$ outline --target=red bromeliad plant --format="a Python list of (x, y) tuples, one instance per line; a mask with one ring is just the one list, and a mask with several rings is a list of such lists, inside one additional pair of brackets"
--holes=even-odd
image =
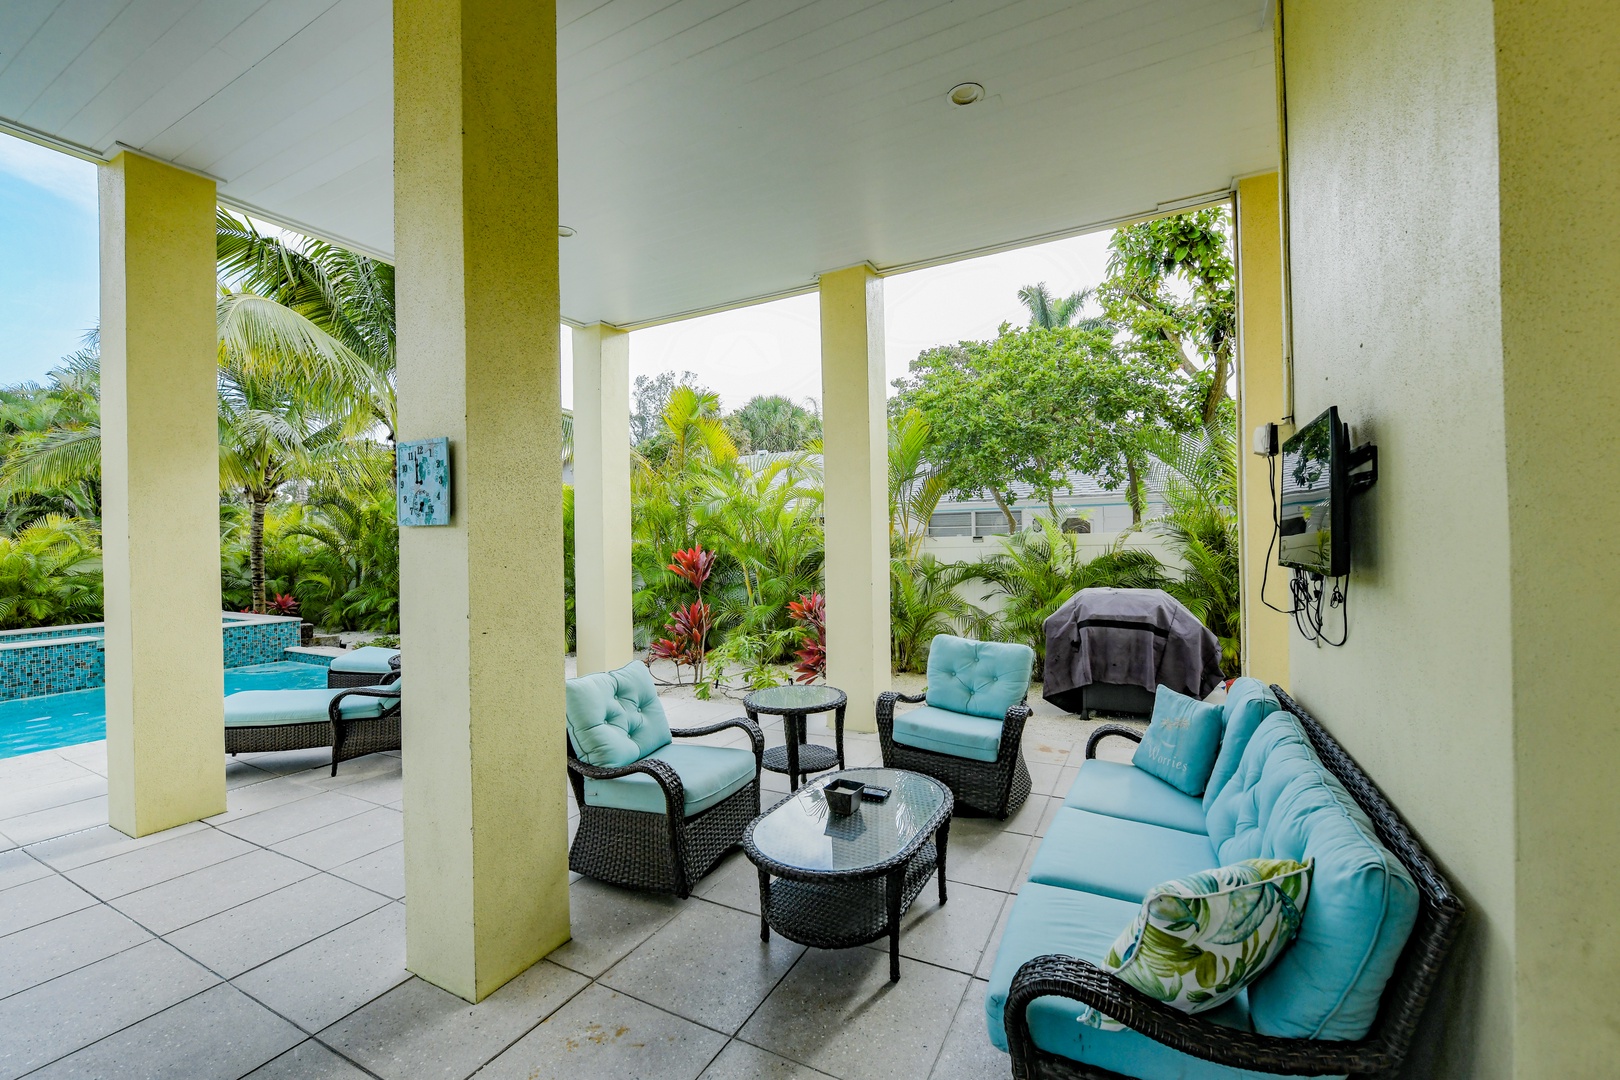
[(657, 659), (668, 659), (676, 664), (678, 682), (680, 666), (691, 666), (694, 671), (694, 681), (701, 684), (704, 659), (708, 651), (707, 636), (713, 625), (712, 609), (702, 598), (702, 589), (712, 570), (716, 554), (694, 545), (691, 549), (674, 552), (668, 569), (695, 587), (698, 594), (697, 600), (675, 609), (665, 627), (672, 636), (652, 642), (648, 652), (648, 662)]
[(801, 597), (787, 605), (788, 613), (799, 626), (803, 635), (801, 647), (796, 654), (798, 661), (795, 665), (796, 682), (808, 683), (824, 676), (826, 660), (825, 607), (824, 597), (818, 591)]
[(272, 614), (286, 616), (293, 616), (299, 613), (300, 603), (297, 598), (289, 594), (277, 594), (269, 605)]

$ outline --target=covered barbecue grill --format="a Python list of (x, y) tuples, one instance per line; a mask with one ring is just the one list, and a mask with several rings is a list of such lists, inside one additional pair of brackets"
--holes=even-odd
[(1222, 681), (1221, 652), (1217, 637), (1186, 608), (1163, 590), (1094, 588), (1078, 592), (1045, 621), (1046, 653), (1043, 698), (1065, 711), (1082, 714), (1092, 711), (1147, 716), (1152, 714), (1154, 692), (1159, 685), (1202, 700)]

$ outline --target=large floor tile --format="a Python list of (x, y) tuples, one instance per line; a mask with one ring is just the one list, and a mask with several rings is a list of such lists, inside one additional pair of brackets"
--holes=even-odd
[(0, 820), (0, 829), (16, 843), (25, 846), (105, 825), (108, 819), (106, 795), (39, 810), (19, 816)]
[(986, 888), (1007, 892), (1013, 889), (1018, 871), (1033, 838), (1027, 835), (1002, 831), (1001, 824), (992, 819), (958, 818), (952, 821), (947, 848), (947, 879)]
[(105, 906), (94, 905), (0, 938), (0, 998), (17, 993), (150, 940), (151, 935), (125, 917)]
[(695, 1080), (723, 1048), (726, 1036), (598, 985), (588, 988), (489, 1064), (479, 1075), (479, 1080), (531, 1080), (536, 1077), (553, 1076), (570, 1080)]
[(238, 758), (228, 758), (226, 764), (226, 785), (229, 790), (263, 782), (272, 778), (272, 774), (257, 768)]
[(319, 790), (281, 776), (275, 777), (227, 791), (227, 812), (205, 819), (211, 825), (220, 826), (320, 794)]
[(759, 917), (703, 901), (689, 901), (684, 909), (603, 976), (600, 983), (668, 1011), (730, 1034), (737, 1031), (786, 973), (805, 948), (774, 934), (768, 943), (760, 940)]
[(828, 1075), (741, 1041), (732, 1041), (701, 1075), (700, 1080), (822, 1080)]
[(547, 957), (553, 962), (594, 979), (629, 953), (680, 912), (682, 903), (674, 897), (637, 892), (583, 878), (570, 886), (572, 939)]
[(185, 875), (199, 869), (254, 851), (249, 843), (215, 829), (203, 829), (66, 871), (65, 876), (101, 899), (111, 899)]
[(111, 904), (155, 933), (166, 934), (317, 874), (314, 868), (266, 850), (253, 848), (246, 854), (118, 898)]
[(58, 748), (57, 752), (60, 756), (104, 777), (107, 775), (107, 745), (104, 739), (91, 742)]
[(370, 1075), (315, 1040), (307, 1040), (247, 1075), (243, 1080), (365, 1080)]
[(930, 1080), (985, 1080), (992, 1077), (1007, 1077), (1012, 1073), (1010, 1056), (995, 1047), (989, 1041), (985, 1010), (986, 981), (976, 979), (970, 984), (952, 1023)]
[(387, 992), (410, 977), (405, 968), (405, 929), (403, 905), (393, 904), (366, 915), (236, 978), (235, 984), (309, 1032), (317, 1032)]
[(175, 946), (229, 979), (309, 942), (388, 903), (385, 898), (345, 881), (322, 874), (303, 880), (177, 930), (165, 937)]
[(861, 948), (842, 950), (809, 950), (739, 1033), (740, 1039), (847, 1080), (920, 1080), (928, 1075), (970, 978), (966, 975), (902, 958), (900, 981), (889, 982), (889, 957), (874, 950)]
[(105, 778), (83, 771), (79, 776), (49, 784), (15, 787), (0, 780), (0, 821), (107, 795), (107, 783)]
[(8, 851), (0, 852), (0, 892), (51, 874), (52, 870), (20, 848), (15, 848)]
[(330, 770), (331, 753), (329, 748), (319, 747), (288, 751), (263, 752), (239, 755), (241, 759), (264, 771), (280, 776), (289, 776), (319, 768)]
[(153, 940), (0, 1001), (0, 1080), (9, 1080), (64, 1056), (188, 998), (219, 982), (218, 978), (161, 941)]
[(321, 1040), (385, 1080), (462, 1080), (505, 1049), (589, 984), (586, 978), (542, 960), (475, 1006), (419, 979), (410, 980), (321, 1033)]
[(342, 787), (342, 792), (351, 797), (361, 799), (381, 805), (387, 805), (403, 800), (403, 779), (397, 758), (381, 758), (393, 763), (391, 768)]
[(693, 893), (707, 900), (753, 914), (757, 917), (759, 910), (759, 886), (758, 869), (738, 850), (731, 853), (694, 888)]
[(393, 844), (333, 868), (330, 873), (387, 896), (402, 900), (405, 895), (405, 884), (403, 854), (403, 842)]
[(95, 898), (61, 876), (53, 874), (19, 885), (0, 896), (0, 938), (90, 906), (95, 903)]
[(993, 930), (974, 973), (975, 977), (982, 980), (988, 978), (1003, 936), (1015, 898), (1011, 896), (1006, 896)]
[(200, 822), (191, 822), (174, 828), (136, 838), (132, 838), (104, 823), (94, 828), (32, 845), (29, 850), (33, 856), (56, 870), (65, 872), (95, 862), (173, 840), (185, 835), (206, 831), (208, 827)]
[(1030, 795), (1016, 813), (1012, 814), (1002, 826), (1004, 832), (1034, 835), (1038, 833), (1040, 824), (1048, 812), (1050, 804), (1057, 801), (1048, 796)]
[(403, 841), (403, 813), (382, 807), (371, 807), (365, 811), (275, 844), (272, 850), (322, 869), (328, 869)]
[(298, 1030), (228, 984), (221, 984), (115, 1033), (31, 1075), (41, 1080), (165, 1080), (182, 1077), (186, 1080), (234, 1080), (296, 1045), (304, 1036)]
[(92, 771), (68, 760), (55, 751), (45, 751), (0, 760), (0, 784), (7, 792), (15, 793), (95, 775)]
[[(970, 974), (976, 967), (1006, 899), (1006, 893), (948, 881), (948, 900), (943, 906), (939, 902), (936, 884), (930, 881), (902, 919), (900, 949), (903, 956)], [(889, 946), (885, 939), (867, 946), (887, 954)]]
[(320, 792), (310, 797), (291, 802), (236, 820), (218, 822), (216, 827), (252, 843), (267, 847), (347, 818), (376, 809), (373, 804), (334, 792)]

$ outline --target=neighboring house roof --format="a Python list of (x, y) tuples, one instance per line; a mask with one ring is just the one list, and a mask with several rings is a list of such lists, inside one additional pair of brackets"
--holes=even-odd
[[(1071, 499), (1125, 502), (1125, 491), (1123, 483), (1110, 491), (1098, 477), (1087, 473), (1073, 472), (1068, 475), (1068, 485), (1057, 490), (1057, 499), (1060, 503)], [(1044, 506), (1044, 500), (1036, 495), (1031, 485), (1015, 481), (1003, 494), (1009, 498), (1009, 505), (1031, 504)], [(988, 496), (971, 496), (952, 491), (941, 502), (940, 506), (994, 506), (994, 500)], [(1157, 493), (1162, 489), (1167, 470), (1156, 461), (1148, 470), (1146, 481), (1147, 494), (1150, 502), (1158, 502)]]

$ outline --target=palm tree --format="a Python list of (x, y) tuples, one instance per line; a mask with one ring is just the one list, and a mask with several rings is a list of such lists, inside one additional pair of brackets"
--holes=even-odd
[(1180, 576), (1163, 586), (1218, 636), (1223, 652), (1223, 665), (1229, 673), (1241, 670), (1239, 575), (1239, 531), (1236, 511), (1237, 459), (1235, 435), (1230, 426), (1215, 424), (1196, 437), (1185, 437), (1174, 451), (1156, 455), (1167, 466), (1168, 474), (1162, 495), (1166, 511), (1151, 523), (1186, 565)]
[(89, 524), (57, 515), (48, 515), (17, 531), (14, 536), (0, 535), (0, 630), (52, 623), (90, 621), (102, 616), (102, 563), (99, 550), (99, 538)]
[(945, 473), (926, 458), (931, 444), (931, 430), (921, 411), (913, 408), (889, 419), (888, 427), (888, 484), (891, 546), (896, 545), (907, 560), (915, 560), (926, 537), (930, 521), (939, 502), (949, 490)]
[(988, 637), (989, 617), (958, 594), (955, 587), (973, 576), (973, 566), (943, 563), (933, 556), (925, 554), (917, 558), (891, 558), (891, 658), (896, 671), (921, 672), (925, 670), (928, 650), (935, 635), (966, 632), (973, 636)]
[(821, 424), (818, 416), (783, 395), (761, 395), (751, 399), (728, 418), (747, 433), (750, 450), (754, 452), (800, 452), (821, 435)]
[(1030, 312), (1030, 329), (1061, 329), (1071, 327), (1096, 330), (1113, 330), (1112, 323), (1104, 317), (1081, 318), (1084, 307), (1092, 297), (1093, 290), (1083, 289), (1064, 297), (1057, 297), (1050, 292), (1045, 282), (1019, 288), (1017, 296)]

